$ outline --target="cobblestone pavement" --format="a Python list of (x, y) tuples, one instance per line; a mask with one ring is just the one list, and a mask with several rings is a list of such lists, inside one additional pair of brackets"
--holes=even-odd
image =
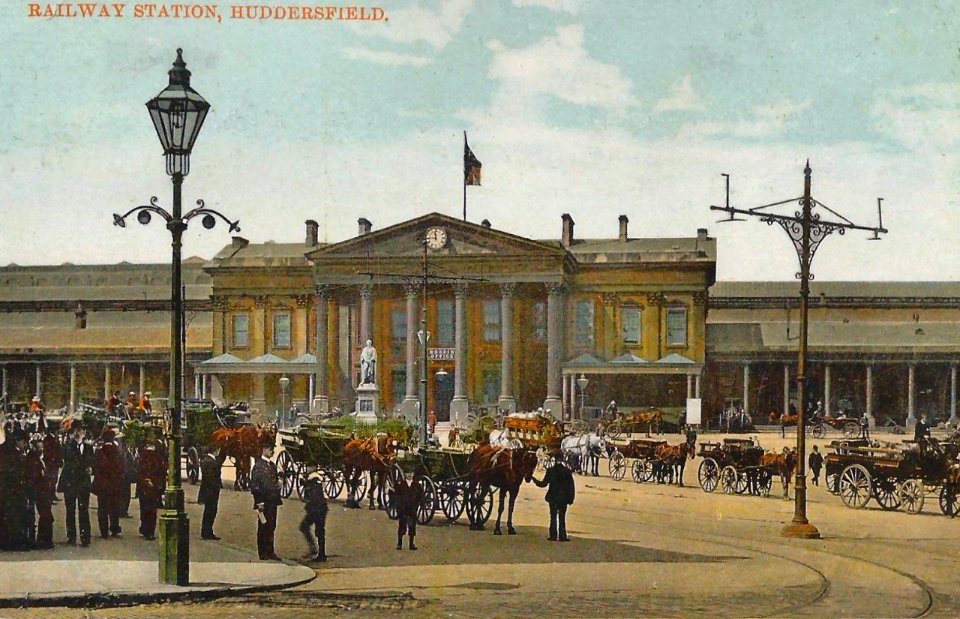
[[(825, 539), (809, 541), (781, 539), (779, 529), (793, 517), (793, 503), (772, 496), (768, 498), (706, 494), (695, 485), (698, 460), (688, 462), (685, 488), (577, 476), (577, 501), (569, 513), (570, 545), (546, 542), (546, 507), (541, 489), (524, 486), (515, 512), (519, 536), (494, 536), (491, 531), (471, 532), (463, 524), (441, 524), (442, 517), (419, 530), (417, 552), (395, 551), (395, 524), (380, 511), (346, 510), (334, 501), (328, 521), (328, 553), (335, 555), (318, 569), (318, 579), (296, 589), (193, 604), (188, 603), (108, 609), (28, 609), (0, 611), (0, 617), (192, 617), (270, 617), (280, 619), (331, 615), (398, 616), (685, 616), (960, 616), (960, 586), (956, 578), (960, 536), (960, 522), (939, 515), (934, 499), (918, 517), (874, 507), (852, 511), (821, 487), (811, 487), (809, 514)], [(246, 493), (224, 492), (217, 532), (233, 545), (251, 547), (255, 542), (255, 519)], [(282, 556), (297, 557), (305, 550), (297, 526), (303, 508), (295, 497), (282, 506), (276, 547)], [(780, 437), (760, 437), (767, 448), (779, 448)], [(199, 522), (198, 506), (190, 505), (192, 526)]]

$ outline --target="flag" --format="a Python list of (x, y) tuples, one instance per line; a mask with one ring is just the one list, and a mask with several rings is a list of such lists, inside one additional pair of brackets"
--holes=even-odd
[(482, 164), (473, 153), (467, 143), (466, 132), (464, 134), (464, 185), (481, 185), (481, 170)]

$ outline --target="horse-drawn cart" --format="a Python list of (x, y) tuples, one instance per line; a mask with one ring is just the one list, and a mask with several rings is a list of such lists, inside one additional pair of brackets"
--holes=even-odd
[[(321, 482), (326, 496), (331, 500), (339, 497), (345, 485), (343, 454), (343, 448), (351, 439), (343, 435), (331, 433), (314, 424), (302, 424), (296, 431), (280, 431), (282, 450), (276, 459), (281, 482), (282, 497), (289, 498), (295, 489), (302, 499), (305, 481), (311, 473), (321, 476)], [(361, 475), (357, 494), (362, 497), (366, 490), (366, 477)]]
[[(630, 468), (633, 480), (637, 483), (652, 481), (655, 472), (656, 454), (657, 448), (668, 443), (664, 441), (645, 439), (632, 439), (627, 444), (615, 446), (617, 450), (625, 459), (634, 460)], [(613, 459), (611, 457), (611, 466)]]
[[(723, 492), (741, 494), (748, 489), (749, 481), (747, 471), (750, 467), (758, 466), (764, 450), (751, 439), (725, 438), (722, 443), (714, 442), (701, 442), (698, 455), (703, 459), (698, 468), (698, 480), (701, 487), (705, 492), (714, 492), (721, 483)], [(764, 479), (763, 484), (769, 493), (769, 480)]]
[[(392, 518), (397, 518), (396, 508), (391, 501), (391, 492), (400, 475), (412, 476), (419, 471), (420, 475), (417, 479), (422, 491), (423, 499), (418, 510), (418, 523), (427, 524), (432, 521), (437, 510), (441, 510), (448, 522), (454, 522), (463, 514), (468, 502), (467, 497), (470, 478), (468, 463), (470, 452), (445, 448), (439, 449), (421, 448), (417, 450), (401, 451), (395, 461), (395, 469), (387, 477), (381, 491), (381, 501), (386, 507), (388, 515)], [(485, 524), (492, 512), (493, 498), (489, 492), (480, 508), (480, 518)]]
[(653, 406), (647, 409), (624, 414), (604, 428), (604, 434), (613, 440), (644, 430), (649, 438), (651, 430), (659, 434), (664, 415), (663, 411)]

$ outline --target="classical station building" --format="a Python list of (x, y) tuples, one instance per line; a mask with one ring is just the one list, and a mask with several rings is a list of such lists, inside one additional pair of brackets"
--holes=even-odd
[[(0, 268), (0, 382), (12, 405), (25, 407), (35, 395), (49, 408), (74, 407), (81, 402), (102, 406), (113, 390), (136, 393), (137, 397), (150, 390), (156, 406), (163, 407), (169, 390), (171, 272), (169, 264), (132, 264), (124, 262), (111, 265), (8, 266)], [(204, 259), (192, 258), (184, 261), (183, 274), (186, 314), (185, 392), (200, 391), (191, 367), (209, 356), (211, 345), (210, 277), (202, 270)]]
[[(323, 410), (334, 407), (352, 411), (359, 377), (359, 353), (367, 339), (378, 349), (377, 377), (382, 409), (412, 415), (417, 411), (422, 359), (421, 320), (427, 321), (427, 405), (442, 420), (465, 417), (470, 409), (532, 410), (542, 406), (558, 415), (573, 415), (581, 405), (599, 406), (614, 398), (622, 406), (679, 406), (698, 391), (705, 353), (707, 293), (715, 278), (716, 245), (705, 229), (688, 238), (639, 239), (628, 236), (628, 219), (621, 215), (618, 235), (603, 239), (576, 239), (573, 218), (566, 214), (558, 224), (559, 239), (535, 240), (435, 213), (378, 230), (361, 217), (357, 236), (336, 243), (319, 244), (316, 222), (307, 221), (305, 244), (252, 244), (238, 237), (206, 266), (213, 285), (213, 352), (197, 370), (212, 377), (212, 389), (227, 399), (250, 399), (254, 406), (274, 410), (284, 401)], [(591, 384), (582, 400), (574, 382), (583, 374)], [(282, 390), (282, 377), (289, 378), (289, 395)]]
[[(960, 357), (960, 285), (953, 282), (812, 282), (809, 307), (808, 408), (821, 400), (827, 413), (867, 414), (877, 425), (892, 422), (909, 426), (922, 414), (931, 422), (957, 423), (957, 362)], [(712, 416), (731, 405), (743, 407), (757, 423), (765, 423), (769, 415), (797, 406), (796, 382), (799, 327), (798, 282), (721, 282), (712, 287), (707, 332), (707, 385), (704, 408)]]

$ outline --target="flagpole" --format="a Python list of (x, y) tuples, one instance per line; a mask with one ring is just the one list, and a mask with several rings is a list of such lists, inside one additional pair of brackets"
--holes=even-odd
[[(466, 223), (467, 219), (467, 192), (466, 187), (467, 185), (466, 170), (465, 168), (463, 178), (463, 219)], [(467, 142), (467, 135), (465, 130), (464, 132), (464, 151), (466, 154)]]

